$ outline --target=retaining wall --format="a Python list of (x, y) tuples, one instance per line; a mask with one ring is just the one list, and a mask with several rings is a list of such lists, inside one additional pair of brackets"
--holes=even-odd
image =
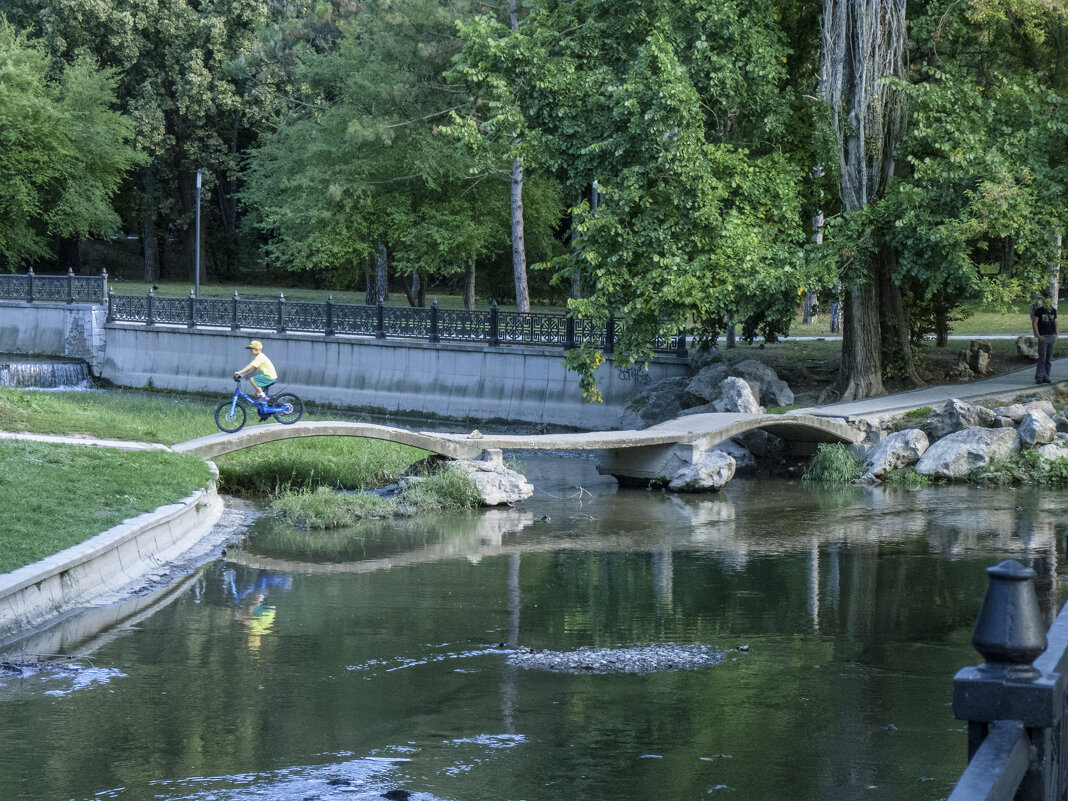
[[(644, 388), (622, 377), (609, 361), (596, 374), (606, 402), (592, 405), (583, 400), (577, 373), (565, 371), (560, 350), (510, 346), (494, 348), (456, 343), (427, 343), (355, 337), (326, 337), (322, 335), (279, 334), (170, 327), (107, 324), (102, 376), (121, 386), (162, 388), (229, 395), (233, 388), (232, 372), (248, 363), (247, 342), (259, 338), (287, 388), (309, 401), (414, 416), (436, 415), (478, 421), (507, 421), (564, 425), (584, 429), (619, 429), (629, 400)], [(685, 360), (665, 356), (649, 366), (651, 380), (687, 374)]]
[(222, 513), (223, 504), (212, 481), (208, 487), (179, 502), (130, 519), (87, 541), (33, 564), (0, 576), (0, 646), (77, 608), (90, 605), (95, 599), (127, 588), (151, 571), (164, 566), (195, 546), (213, 527)]

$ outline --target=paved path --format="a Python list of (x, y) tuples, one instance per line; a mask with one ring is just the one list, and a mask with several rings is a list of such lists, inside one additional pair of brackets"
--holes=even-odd
[(1019, 395), (1030, 393), (1055, 391), (1068, 392), (1068, 358), (1053, 360), (1051, 374), (1054, 382), (1049, 385), (1035, 385), (1034, 380), (1035, 367), (1031, 366), (1016, 371), (969, 383), (932, 386), (895, 394), (842, 403), (796, 410), (792, 413), (849, 420), (937, 405), (954, 398), (962, 400), (976, 400), (988, 398), (1009, 400)]
[(25, 433), (12, 433), (0, 431), (0, 439), (44, 442), (49, 443), (112, 448), (122, 450), (171, 450), (165, 445), (154, 443), (70, 436), (62, 436)]

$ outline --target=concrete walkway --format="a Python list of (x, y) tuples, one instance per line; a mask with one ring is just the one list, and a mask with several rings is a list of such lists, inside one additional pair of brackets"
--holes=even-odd
[(984, 399), (1010, 400), (1016, 396), (1038, 392), (1047, 393), (1051, 391), (1068, 392), (1068, 358), (1053, 360), (1051, 372), (1053, 383), (1048, 385), (1036, 385), (1034, 381), (1035, 368), (1031, 366), (1016, 371), (969, 383), (932, 386), (899, 393), (849, 402), (793, 410), (791, 413), (842, 419), (848, 421), (890, 413), (897, 413), (928, 406), (935, 406), (954, 398), (969, 401)]
[(48, 435), (27, 433), (14, 433), (0, 431), (0, 439), (45, 442), (45, 443), (103, 447), (121, 450), (131, 450), (138, 451), (157, 450), (168, 451), (172, 449), (167, 446), (157, 443), (152, 443), (84, 437)]

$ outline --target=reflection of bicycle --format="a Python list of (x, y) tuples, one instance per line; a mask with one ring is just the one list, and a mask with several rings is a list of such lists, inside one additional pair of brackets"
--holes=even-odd
[(236, 387), (232, 399), (219, 405), (215, 412), (215, 421), (222, 431), (230, 433), (237, 432), (245, 426), (250, 410), (259, 414), (260, 423), (273, 416), (276, 421), (286, 425), (298, 422), (303, 415), (304, 407), (302, 400), (294, 394), (286, 392), (259, 402), (240, 390), (240, 378), (235, 378)]

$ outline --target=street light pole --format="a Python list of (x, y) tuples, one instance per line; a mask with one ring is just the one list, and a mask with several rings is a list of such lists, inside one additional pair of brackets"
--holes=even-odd
[(200, 200), (202, 181), (202, 175), (199, 168), (196, 173), (196, 182), (195, 203), (196, 207), (195, 226), (195, 258), (194, 297), (199, 298), (200, 266)]

